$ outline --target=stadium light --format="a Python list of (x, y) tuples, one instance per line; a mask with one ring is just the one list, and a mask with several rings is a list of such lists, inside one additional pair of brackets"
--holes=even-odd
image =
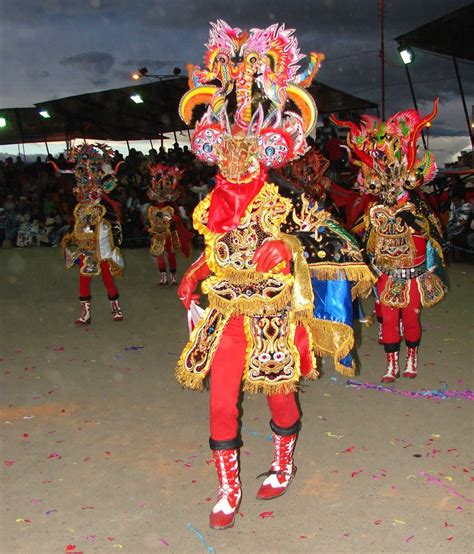
[(130, 99), (137, 104), (140, 104), (144, 102), (140, 94), (136, 93), (130, 96)]
[(161, 80), (179, 76), (181, 73), (181, 69), (178, 67), (174, 67), (172, 74), (153, 74), (149, 73), (148, 67), (143, 67), (139, 69), (130, 75), (133, 80), (138, 80), (145, 76), (150, 82), (152, 78), (155, 79)]
[(42, 117), (46, 119), (51, 118), (51, 116), (47, 110), (43, 110), (39, 111), (39, 113)]
[(0, 128), (6, 127), (7, 123), (6, 118), (4, 117), (0, 117)]
[(401, 58), (404, 64), (407, 65), (411, 64), (414, 60), (415, 59), (415, 55), (414, 51), (410, 48), (402, 48), (401, 46), (398, 50)]

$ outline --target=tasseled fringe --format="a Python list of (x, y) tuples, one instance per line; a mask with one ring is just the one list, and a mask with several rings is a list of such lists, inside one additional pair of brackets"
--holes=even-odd
[(310, 323), (314, 316), (313, 314), (314, 306), (308, 306), (307, 308), (301, 309), (297, 311), (293, 309), (290, 313), (290, 322), (298, 324), (306, 324)]
[(297, 376), (290, 381), (287, 381), (280, 383), (257, 382), (257, 383), (244, 379), (242, 387), (243, 391), (255, 394), (260, 392), (266, 395), (272, 395), (281, 393), (286, 394), (298, 391), (298, 383), (299, 377)]
[(325, 280), (340, 280), (345, 277), (349, 281), (364, 281), (373, 283), (377, 280), (369, 268), (365, 263), (361, 262), (359, 263), (333, 263), (311, 264), (309, 265), (309, 269), (312, 277), (313, 277)]
[(251, 317), (256, 316), (272, 315), (281, 311), (288, 306), (292, 298), (291, 289), (288, 287), (272, 299), (266, 299), (262, 298), (254, 299), (239, 298), (239, 299), (226, 300), (218, 295), (211, 289), (208, 290), (209, 307), (216, 309), (224, 315), (243, 315)]
[(194, 390), (202, 391), (205, 375), (197, 375), (188, 371), (179, 363), (175, 370), (175, 375), (177, 380), (183, 387), (188, 388)]
[[(346, 376), (356, 376), (356, 368), (354, 364), (349, 368), (338, 361), (349, 355), (354, 345), (354, 336), (353, 329), (349, 326), (340, 322), (325, 321), (316, 318), (311, 324), (314, 343), (314, 350), (316, 355), (324, 356), (332, 353), (336, 370)], [(331, 337), (332, 344), (323, 346), (318, 338), (322, 335), (327, 337)], [(339, 338), (337, 345), (333, 338), (335, 334)]]
[(240, 284), (259, 283), (265, 280), (273, 277), (288, 284), (292, 284), (294, 280), (292, 276), (273, 272), (264, 273), (251, 270), (234, 270), (227, 268), (220, 268), (219, 277), (220, 279), (228, 281), (233, 284), (242, 285)]
[(351, 288), (351, 292), (352, 300), (354, 300), (357, 298), (367, 298), (371, 294), (373, 286), (376, 280), (376, 279), (373, 275), (372, 278), (367, 280), (368, 279), (363, 279), (358, 282)]

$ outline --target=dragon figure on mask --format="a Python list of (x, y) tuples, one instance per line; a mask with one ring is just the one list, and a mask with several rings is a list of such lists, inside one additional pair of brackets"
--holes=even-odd
[(393, 382), (400, 374), (399, 364), (400, 332), (402, 328), (407, 348), (406, 364), (403, 376), (413, 378), (417, 376), (418, 350), (421, 336), (420, 307), (430, 307), (441, 301), (445, 294), (441, 229), (438, 221), (416, 190), (420, 185), (429, 183), (436, 174), (436, 165), (432, 154), (427, 150), (419, 157), (417, 150), (417, 143), (424, 127), (432, 121), (437, 114), (438, 98), (431, 113), (424, 117), (412, 109), (396, 113), (385, 122), (373, 116), (362, 116), (360, 124), (331, 118), (335, 124), (349, 127), (347, 142), (354, 164), (361, 166), (357, 178), (360, 191), (377, 199), (367, 205), (367, 210), (354, 231), (364, 231), (366, 249), (371, 265), (377, 277), (376, 290), (376, 313), (380, 326), (380, 341), (384, 346), (387, 358), (387, 370), (382, 378), (382, 382)]
[(75, 174), (76, 185), (73, 190), (78, 203), (74, 209), (74, 229), (63, 238), (62, 245), (67, 269), (79, 264), (79, 297), (81, 304), (81, 315), (74, 323), (82, 325), (91, 323), (91, 292), (90, 288), (91, 278), (101, 275), (111, 304), (113, 319), (118, 322), (124, 318), (119, 302), (119, 293), (114, 281), (114, 276), (121, 276), (124, 268), (124, 262), (119, 248), (122, 241), (122, 232), (119, 220), (117, 203), (109, 196), (117, 185), (116, 173), (120, 164), (113, 165), (114, 151), (105, 144), (84, 144), (67, 150), (67, 161), (74, 165), (73, 169), (59, 169), (53, 162), (56, 172)]
[(196, 124), (191, 143), (193, 152), (201, 162), (218, 166), (215, 188), (197, 205), (193, 215), (194, 228), (204, 236), (205, 250), (185, 274), (178, 288), (179, 297), (191, 314), (199, 297), (195, 291), (200, 281), (210, 304), (193, 330), (176, 368), (177, 379), (183, 386), (202, 390), (204, 378), (210, 374), (210, 443), (220, 483), (218, 501), (210, 513), (211, 528), (223, 529), (232, 525), (241, 500), (238, 457), (239, 439), (237, 406), (240, 390), (266, 393), (272, 417), (274, 460), (257, 494), (258, 499), (272, 499), (284, 493), (295, 473), (293, 452), (301, 420), (294, 395), (301, 377), (317, 378), (315, 354), (333, 353), (337, 370), (353, 376), (354, 368), (350, 352), (353, 345), (351, 288), (354, 293), (370, 290), (373, 279), (353, 239), (339, 227), (313, 199), (301, 194), (283, 195), (276, 184), (269, 182), (268, 169), (281, 167), (305, 154), (307, 149), (306, 137), (316, 125), (317, 111), (313, 97), (306, 91), (325, 56), (312, 52), (307, 68), (301, 71), (299, 63), (302, 59), (294, 31), (274, 23), (266, 29), (241, 30), (220, 20), (211, 25), (204, 68), (189, 66), (189, 90), (180, 101), (179, 114), (189, 127), (196, 117), (195, 108), (208, 107)]
[[(181, 216), (178, 201), (182, 193), (180, 182), (183, 172), (176, 167), (152, 162), (148, 166), (148, 172), (150, 179), (150, 185), (148, 191), (148, 197), (151, 203), (148, 209), (148, 226), (150, 237), (150, 254), (156, 258), (158, 269), (160, 273), (160, 285), (177, 285), (176, 272), (177, 267), (175, 254), (179, 249), (186, 257), (190, 257), (191, 243), (191, 234), (186, 227)], [(170, 279), (168, 280), (166, 264), (166, 259), (168, 260)]]

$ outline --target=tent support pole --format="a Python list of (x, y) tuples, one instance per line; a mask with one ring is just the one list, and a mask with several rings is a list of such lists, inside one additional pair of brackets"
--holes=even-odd
[(473, 131), (469, 117), (466, 103), (465, 96), (460, 76), (459, 69), (456, 56), (452, 57), (456, 74), (457, 79), (462, 101), (466, 121), (468, 128), (468, 132), (471, 142), (471, 146), (474, 150), (474, 138)]

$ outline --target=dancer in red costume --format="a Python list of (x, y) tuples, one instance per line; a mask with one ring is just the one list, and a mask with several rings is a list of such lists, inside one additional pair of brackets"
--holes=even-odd
[(402, 328), (407, 350), (404, 377), (413, 378), (417, 377), (418, 349), (421, 338), (421, 326), (420, 315), (422, 307), (431, 307), (443, 298), (446, 290), (442, 272), (443, 262), (440, 225), (433, 213), (414, 189), (424, 183), (428, 183), (436, 175), (436, 166), (430, 152), (426, 150), (422, 158), (417, 158), (417, 141), (424, 126), (435, 117), (437, 110), (437, 99), (432, 113), (423, 118), (414, 110), (408, 110), (394, 114), (386, 123), (372, 116), (363, 116), (359, 127), (353, 123), (332, 119), (336, 124), (350, 127), (348, 143), (355, 161), (362, 167), (357, 178), (362, 192), (376, 196), (378, 200), (368, 205), (364, 220), (366, 250), (377, 278), (376, 289), (376, 315), (381, 325), (381, 338), (386, 353), (387, 368), (381, 382), (392, 382), (399, 377), (399, 353)]
[[(181, 385), (200, 390), (206, 376), (210, 376), (210, 443), (219, 480), (218, 500), (210, 515), (210, 526), (216, 530), (232, 526), (241, 498), (238, 451), (241, 444), (238, 425), (238, 400), (241, 390), (266, 393), (271, 416), (270, 424), (273, 434), (274, 458), (257, 493), (257, 499), (269, 500), (284, 494), (296, 471), (293, 454), (300, 425), (300, 416), (295, 397), (300, 378), (317, 378), (312, 330), (314, 302), (311, 276), (302, 245), (296, 236), (282, 232), (287, 220), (300, 221), (308, 230), (325, 224), (325, 214), (316, 215), (317, 204), (303, 201), (305, 214), (295, 214), (291, 200), (280, 194), (277, 186), (268, 181), (267, 167), (281, 167), (306, 152), (305, 137), (316, 124), (316, 109), (312, 97), (302, 88), (310, 83), (323, 56), (312, 53), (308, 69), (298, 74), (299, 49), (292, 31), (276, 24), (266, 29), (247, 32), (220, 21), (212, 25), (205, 70), (190, 67), (191, 90), (181, 100), (180, 114), (187, 125), (191, 124), (193, 108), (200, 104), (209, 104), (207, 112), (198, 123), (192, 139), (192, 149), (199, 160), (219, 167), (215, 189), (199, 203), (193, 214), (194, 228), (204, 236), (205, 251), (185, 274), (178, 289), (179, 296), (188, 311), (197, 300), (196, 287), (202, 282), (202, 289), (208, 296), (209, 306), (194, 329), (177, 365), (176, 376)], [(231, 123), (227, 110), (226, 97), (235, 87), (237, 107)], [(260, 101), (252, 98), (252, 88), (259, 83), (261, 98), (265, 97), (268, 113), (265, 117)], [(284, 112), (286, 99), (291, 99), (301, 113)], [(337, 336), (336, 323), (327, 320), (324, 332)], [(206, 83), (220, 81), (220, 87)]]
[(108, 195), (116, 186), (116, 171), (118, 167), (112, 168), (113, 150), (102, 144), (91, 145), (86, 144), (68, 150), (68, 160), (75, 163), (74, 170), (60, 170), (55, 166), (56, 170), (62, 173), (74, 173), (76, 180), (74, 191), (78, 202), (74, 210), (74, 229), (64, 237), (62, 243), (67, 269), (79, 264), (79, 299), (81, 303), (81, 316), (74, 322), (79, 325), (91, 324), (91, 278), (101, 275), (109, 299), (114, 321), (120, 321), (124, 318), (119, 302), (119, 293), (114, 280), (114, 276), (121, 276), (125, 266), (119, 249), (122, 239), (121, 227), (116, 211), (116, 204)]
[[(155, 257), (160, 276), (160, 285), (177, 285), (176, 272), (177, 267), (175, 254), (177, 250), (181, 250), (185, 257), (189, 258), (191, 249), (191, 239), (192, 235), (187, 229), (180, 215), (177, 201), (181, 194), (179, 183), (182, 173), (178, 168), (157, 163), (149, 165), (148, 170), (151, 178), (151, 182), (148, 192), (148, 197), (152, 203), (148, 210), (149, 232), (151, 237), (150, 254)], [(168, 281), (166, 259), (168, 262), (170, 277)]]

